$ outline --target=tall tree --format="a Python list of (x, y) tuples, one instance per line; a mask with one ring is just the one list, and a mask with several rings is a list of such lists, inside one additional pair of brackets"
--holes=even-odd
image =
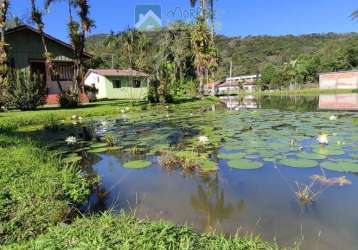
[(106, 38), (103, 43), (104, 46), (111, 51), (111, 67), (113, 70), (114, 66), (114, 51), (117, 51), (119, 47), (120, 43), (117, 35), (112, 31), (111, 32)]
[[(90, 31), (93, 26), (94, 28), (94, 21), (90, 17), (90, 8), (88, 0), (67, 0), (69, 15), (69, 20), (68, 24), (69, 34), (74, 51), (74, 89), (77, 93), (83, 80), (83, 55), (85, 47), (85, 43), (86, 33)], [(45, 8), (48, 9), (52, 3), (62, 0), (45, 0)], [(79, 22), (75, 21), (73, 14), (73, 10), (77, 11), (77, 14), (79, 18)]]
[[(199, 79), (199, 95), (203, 97), (204, 87), (204, 81), (205, 75), (207, 80), (217, 72), (219, 65), (219, 54), (218, 50), (215, 45), (214, 36), (215, 36), (214, 31), (214, 0), (189, 0), (193, 8), (200, 1), (200, 14), (197, 18), (197, 22), (194, 28), (193, 35), (193, 43), (195, 58), (195, 62), (197, 70), (197, 75)], [(211, 23), (211, 37), (208, 36), (209, 29), (208, 24), (209, 24), (208, 19), (210, 19)], [(215, 87), (213, 84), (212, 89), (212, 95), (215, 95)]]
[(143, 69), (145, 66), (145, 59), (147, 51), (148, 45), (148, 39), (144, 33), (135, 29), (128, 29), (119, 35), (122, 48), (122, 54), (124, 55), (126, 63), (129, 68), (136, 69)]
[(4, 105), (6, 100), (6, 95), (7, 75), (8, 70), (7, 63), (7, 47), (5, 39), (6, 24), (8, 11), (10, 2), (9, 0), (0, 0), (0, 31), (1, 35), (0, 40), (0, 106)]
[[(36, 0), (30, 0), (31, 6), (31, 19), (34, 24), (36, 24), (36, 27), (38, 31), (40, 34), (43, 47), (43, 48), (45, 52), (44, 54), (46, 67), (51, 73), (53, 69), (52, 61), (52, 57), (51, 53), (49, 53), (46, 41), (44, 34), (44, 30), (43, 13), (37, 8), (36, 4)], [(60, 89), (62, 89), (61, 85), (59, 84)]]
[(190, 3), (192, 7), (195, 7), (199, 1), (200, 3), (200, 15), (205, 18), (206, 21), (210, 20), (211, 26), (211, 30), (212, 40), (214, 37), (214, 27), (215, 29), (214, 23), (215, 19), (214, 2), (216, 0), (190, 0)]

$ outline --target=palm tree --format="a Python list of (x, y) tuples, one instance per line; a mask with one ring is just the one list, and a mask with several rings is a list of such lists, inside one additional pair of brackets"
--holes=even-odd
[(108, 48), (111, 52), (111, 68), (114, 69), (114, 55), (113, 51), (118, 49), (120, 44), (117, 34), (116, 36), (112, 30), (110, 34), (110, 35), (107, 36), (103, 43), (104, 46)]
[(200, 1), (200, 10), (201, 16), (205, 18), (205, 19), (209, 18), (211, 23), (211, 26), (212, 30), (211, 29), (212, 40), (214, 37), (214, 33), (215, 29), (214, 22), (215, 18), (214, 7), (214, 1), (216, 0), (190, 0), (190, 3), (192, 7), (195, 7), (198, 2)]
[(9, 7), (9, 0), (1, 0), (0, 3), (0, 31), (1, 35), (0, 40), (0, 106), (4, 105), (5, 104), (6, 92), (6, 87), (7, 67), (7, 51), (5, 39), (5, 35), (7, 16), (8, 11)]
[[(45, 55), (45, 60), (46, 68), (47, 68), (51, 71), (53, 70), (52, 63), (52, 57), (48, 50), (47, 44), (45, 38), (43, 28), (44, 30), (44, 23), (42, 17), (43, 17), (43, 13), (36, 7), (36, 1), (34, 0), (30, 0), (31, 6), (31, 19), (33, 23), (35, 23), (40, 34), (42, 42), (43, 47), (45, 52), (44, 57)], [(59, 82), (59, 86), (61, 90), (62, 88)]]
[[(90, 31), (93, 26), (94, 28), (94, 22), (89, 16), (89, 12), (90, 8), (88, 0), (67, 0), (69, 13), (69, 20), (68, 25), (70, 36), (71, 42), (74, 49), (74, 91), (78, 92), (83, 79), (82, 69), (83, 63), (83, 56), (85, 45), (85, 41), (86, 33)], [(45, 8), (48, 9), (52, 3), (64, 0), (45, 0)], [(79, 22), (74, 20), (72, 12), (73, 10), (77, 10), (77, 14), (79, 18)]]
[[(195, 56), (195, 64), (197, 68), (197, 73), (199, 80), (199, 95), (203, 96), (204, 88), (204, 78), (209, 79), (209, 74), (214, 75), (218, 68), (219, 58), (218, 51), (215, 46), (214, 35), (214, 0), (200, 0), (200, 4), (201, 13), (197, 20), (196, 28), (194, 28), (193, 37), (194, 43), (193, 41)], [(209, 12), (210, 14), (209, 16), (211, 24), (211, 37), (209, 38), (206, 34), (208, 31), (208, 18), (207, 13)], [(190, 0), (191, 6), (194, 7), (199, 1), (199, 0)], [(215, 87), (213, 84), (212, 89), (212, 95), (215, 95)]]
[(128, 29), (120, 34), (120, 42), (122, 46), (122, 52), (125, 57), (128, 67), (134, 69), (143, 69), (145, 62), (144, 62), (148, 45), (148, 40), (144, 33), (135, 29)]

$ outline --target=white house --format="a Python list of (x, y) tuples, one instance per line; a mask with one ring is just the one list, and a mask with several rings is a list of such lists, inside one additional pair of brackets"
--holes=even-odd
[(145, 99), (148, 97), (149, 75), (143, 72), (138, 71), (131, 69), (124, 70), (116, 69), (90, 69), (87, 73), (84, 81), (85, 85), (89, 86), (94, 87), (98, 90), (97, 99)]

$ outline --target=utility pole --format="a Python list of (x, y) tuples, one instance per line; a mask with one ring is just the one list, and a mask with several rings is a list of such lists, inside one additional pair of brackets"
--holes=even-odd
[(232, 69), (233, 65), (232, 60), (231, 58), (230, 65), (230, 71), (229, 86), (229, 102), (230, 110), (232, 105), (231, 89), (232, 85), (231, 86), (232, 80)]

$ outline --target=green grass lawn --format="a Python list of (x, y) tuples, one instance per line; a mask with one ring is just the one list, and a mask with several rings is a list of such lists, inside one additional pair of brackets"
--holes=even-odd
[[(72, 115), (78, 115), (84, 118), (98, 116), (113, 116), (121, 113), (121, 109), (129, 106), (129, 102), (113, 101), (107, 101), (95, 104), (87, 105), (77, 109), (62, 110), (57, 108), (43, 108), (37, 111), (27, 112), (12, 111), (0, 114), (0, 248), (5, 249), (279, 249), (275, 244), (266, 243), (257, 238), (247, 237), (238, 237), (227, 238), (217, 235), (199, 234), (185, 227), (179, 227), (166, 223), (135, 219), (130, 215), (113, 216), (108, 213), (89, 217), (74, 213), (78, 205), (84, 202), (89, 193), (90, 183), (80, 173), (80, 168), (73, 165), (67, 165), (43, 147), (43, 143), (30, 138), (26, 131), (25, 126), (37, 126), (41, 128), (48, 123), (61, 120), (70, 121)], [(217, 98), (208, 98), (200, 101), (186, 100), (177, 103), (178, 107), (200, 107), (217, 102)], [(131, 112), (145, 112), (147, 105), (139, 104), (131, 107)]]

